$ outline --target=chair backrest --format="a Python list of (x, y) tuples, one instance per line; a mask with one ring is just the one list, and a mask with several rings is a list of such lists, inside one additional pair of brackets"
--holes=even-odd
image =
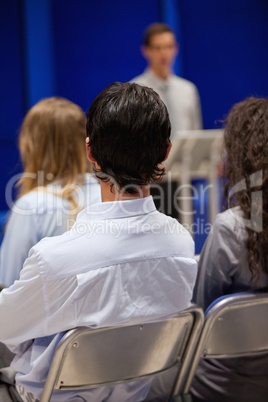
[(246, 292), (226, 296), (216, 299), (207, 309), (205, 315), (205, 320), (201, 335), (198, 344), (190, 373), (186, 382), (184, 392), (187, 393), (199, 362), (200, 358), (213, 358), (217, 359), (224, 358), (236, 358), (246, 356), (252, 356), (260, 354), (268, 350), (268, 293), (254, 292)]
[(60, 340), (56, 348), (42, 396), (41, 402), (49, 402), (53, 389), (66, 390), (88, 389), (92, 387), (111, 385), (122, 382), (138, 380), (164, 371), (178, 364), (181, 369), (175, 385), (176, 390), (180, 388), (180, 384), (185, 379), (186, 373), (190, 366), (191, 356), (200, 334), (204, 318), (202, 310), (196, 306), (192, 306), (175, 317), (159, 322), (97, 329), (79, 328), (67, 331)]

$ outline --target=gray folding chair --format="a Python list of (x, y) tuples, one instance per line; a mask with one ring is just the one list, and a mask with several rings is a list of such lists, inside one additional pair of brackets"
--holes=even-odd
[(73, 329), (65, 333), (57, 345), (40, 402), (49, 402), (53, 389), (62, 390), (75, 390), (88, 389), (92, 387), (105, 386), (146, 378), (165, 371), (176, 365), (180, 367), (171, 395), (179, 394), (189, 371), (193, 354), (202, 326), (204, 318), (202, 309), (194, 305), (177, 316), (161, 322), (96, 329), (82, 328)]
[(183, 393), (188, 393), (193, 378), (199, 362), (201, 358), (209, 359), (232, 358), (237, 358), (247, 356), (256, 356), (268, 351), (268, 293), (256, 292), (244, 292), (218, 298), (209, 306), (205, 313), (205, 320), (191, 368), (183, 389)]

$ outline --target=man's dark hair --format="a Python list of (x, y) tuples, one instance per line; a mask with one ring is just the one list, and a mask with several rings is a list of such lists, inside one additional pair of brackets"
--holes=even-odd
[(155, 35), (164, 33), (168, 32), (169, 33), (175, 34), (171, 27), (168, 25), (164, 23), (152, 23), (154, 24), (150, 24), (145, 30), (143, 36), (143, 44), (146, 46), (150, 46), (150, 42), (152, 37)]
[(157, 93), (153, 89), (133, 83), (123, 83), (115, 82), (106, 87), (93, 102), (87, 114), (87, 134), (92, 156), (100, 167), (100, 170), (94, 169), (97, 177), (101, 180), (114, 182), (119, 188), (124, 188), (127, 192), (132, 194), (137, 192), (136, 186), (146, 185), (156, 181), (165, 174), (165, 169), (160, 164), (165, 158), (170, 142), (171, 127), (167, 109)]

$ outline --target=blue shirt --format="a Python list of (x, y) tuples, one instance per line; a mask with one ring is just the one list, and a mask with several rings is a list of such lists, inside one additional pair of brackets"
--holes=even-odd
[[(190, 235), (176, 220), (161, 213), (156, 210), (152, 197), (140, 199), (96, 204), (80, 212), (72, 229), (57, 237), (43, 239), (32, 248), (21, 272), (20, 280), (0, 293), (0, 321), (8, 324), (0, 327), (0, 341), (5, 343), (17, 354), (11, 366), (18, 372), (16, 379), (17, 387), (23, 400), (27, 400), (25, 395), (27, 391), (40, 398), (57, 339), (60, 332), (78, 326), (86, 326), (96, 328), (121, 324), (157, 321), (173, 316), (190, 305), (197, 269), (194, 257), (194, 244)], [(147, 380), (129, 385), (123, 384), (119, 386), (78, 392), (87, 401), (138, 401), (144, 398), (150, 384)], [(53, 401), (68, 401), (70, 395), (76, 400), (72, 391), (54, 395)]]

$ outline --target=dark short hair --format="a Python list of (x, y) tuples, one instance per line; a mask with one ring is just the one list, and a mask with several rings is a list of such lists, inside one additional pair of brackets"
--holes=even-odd
[(165, 158), (170, 142), (171, 127), (167, 109), (157, 93), (153, 89), (133, 83), (123, 83), (115, 82), (106, 87), (94, 100), (87, 114), (87, 134), (92, 156), (97, 162), (100, 167), (100, 171), (95, 169), (95, 173), (100, 180), (115, 182), (119, 188), (123, 188), (130, 193), (136, 193), (135, 187), (149, 184), (156, 181), (165, 174), (165, 169), (159, 165)]
[(154, 24), (150, 24), (145, 30), (143, 36), (143, 44), (147, 46), (150, 46), (150, 42), (152, 37), (155, 35), (164, 33), (168, 32), (169, 33), (175, 34), (171, 27), (168, 25), (164, 23), (152, 23)]

